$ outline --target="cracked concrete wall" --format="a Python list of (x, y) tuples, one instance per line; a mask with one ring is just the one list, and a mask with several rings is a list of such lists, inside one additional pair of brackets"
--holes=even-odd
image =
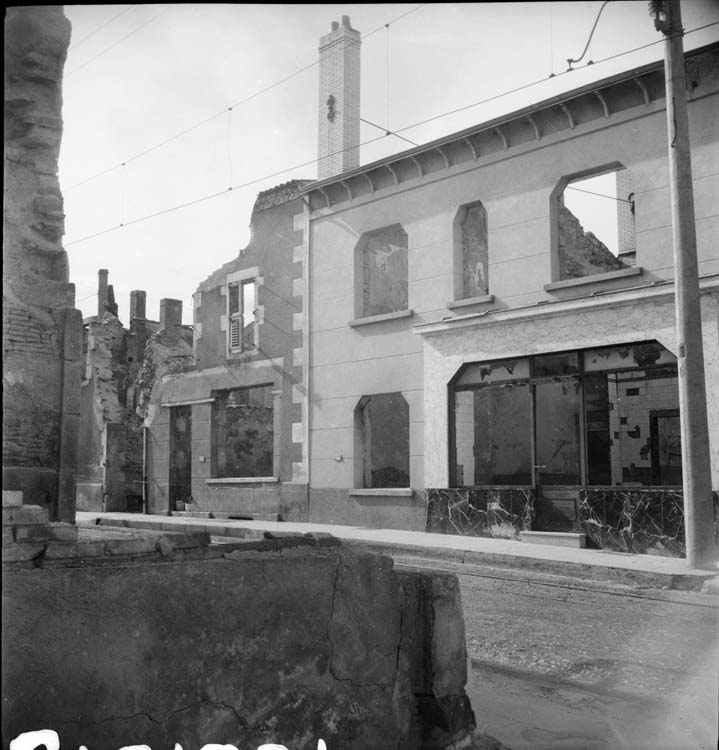
[(222, 558), (96, 565), (27, 567), (6, 564), (3, 571), (3, 744), (21, 732), (53, 726), (65, 747), (84, 745), (100, 749), (142, 743), (155, 747), (199, 747), (208, 742), (231, 743), (243, 749), (275, 741), (297, 750), (315, 748), (319, 737), (332, 749), (446, 748), (471, 735), (475, 722), (464, 688), (466, 673), (463, 618), (456, 576), (430, 573), (396, 574), (391, 558), (337, 546), (322, 549), (282, 548), (275, 552), (231, 551)]
[(68, 283), (68, 259), (61, 242), (64, 231), (63, 203), (57, 175), (61, 135), (62, 73), (70, 37), (70, 26), (60, 6), (9, 7), (5, 21), (5, 126), (3, 268), (3, 488), (24, 491), (25, 501), (48, 506), (53, 519), (74, 520), (76, 458), (80, 400), (81, 314), (75, 308), (75, 286)]

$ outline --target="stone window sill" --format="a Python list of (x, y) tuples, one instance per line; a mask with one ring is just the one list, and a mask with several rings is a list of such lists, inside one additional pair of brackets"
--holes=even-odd
[(624, 269), (584, 277), (574, 278), (552, 282), (544, 285), (544, 291), (552, 291), (581, 286), (600, 283), (621, 278), (641, 275), (643, 272), (643, 267), (631, 267)]
[(463, 308), (475, 305), (494, 303), (494, 295), (488, 294), (486, 295), (478, 296), (476, 297), (452, 301), (447, 303), (448, 310), (449, 309)]
[(229, 485), (242, 484), (265, 483), (275, 483), (279, 482), (279, 477), (270, 476), (268, 477), (242, 477), (218, 478), (206, 479), (205, 483), (209, 485)]
[(407, 497), (411, 497), (413, 493), (412, 488), (381, 488), (359, 489), (353, 489), (349, 490), (349, 496), (384, 496)]
[(412, 309), (400, 311), (355, 319), (350, 321), (348, 325), (353, 328), (365, 325), (381, 322), (399, 319), (412, 317), (414, 313)]

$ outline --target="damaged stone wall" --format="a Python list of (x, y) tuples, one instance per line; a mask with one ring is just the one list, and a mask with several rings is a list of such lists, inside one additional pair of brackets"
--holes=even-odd
[(20, 562), (3, 566), (4, 643), (13, 647), (4, 649), (2, 733), (4, 744), (22, 731), (53, 726), (65, 746), (114, 748), (141, 742), (153, 747), (200, 747), (206, 743), (229, 743), (243, 749), (274, 741), (299, 750), (315, 748), (319, 737), (331, 748), (366, 750), (466, 747), (471, 745), (476, 720), (465, 692), (466, 656), (462, 607), (456, 576), (438, 573), (396, 573), (390, 558), (339, 545), (333, 538), (306, 539), (245, 543), (245, 549), (209, 547), (168, 552), (163, 562), (141, 559), (73, 565), (71, 561), (46, 560), (41, 568)]
[(25, 502), (47, 506), (53, 519), (74, 520), (81, 353), (81, 316), (75, 305), (75, 287), (68, 283), (68, 260), (61, 241), (64, 231), (63, 203), (57, 175), (62, 126), (61, 113), (61, 78), (70, 37), (70, 26), (60, 6), (9, 7), (5, 20), (5, 130), (3, 276), (3, 489), (25, 491)]
[(622, 269), (629, 267), (613, 255), (606, 246), (591, 232), (585, 232), (580, 222), (568, 208), (560, 201), (558, 214), (559, 232), (559, 246), (560, 280), (583, 277)]

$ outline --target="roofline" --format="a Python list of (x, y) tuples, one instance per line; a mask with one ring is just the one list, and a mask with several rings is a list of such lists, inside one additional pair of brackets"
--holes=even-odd
[[(314, 182), (300, 189), (300, 194), (306, 194), (316, 189), (331, 185), (402, 159), (407, 159), (429, 150), (440, 148), (452, 142), (523, 117), (543, 109), (549, 108), (600, 89), (604, 89), (625, 81), (663, 69), (664, 65), (663, 59), (613, 75), (565, 92), (539, 102), (439, 138), (408, 150), (398, 152), (365, 165)], [(719, 42), (714, 42), (684, 53), (685, 59), (701, 54), (709, 50), (719, 47)]]

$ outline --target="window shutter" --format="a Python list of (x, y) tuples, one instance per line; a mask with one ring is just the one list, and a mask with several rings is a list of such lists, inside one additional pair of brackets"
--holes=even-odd
[(242, 320), (238, 317), (233, 317), (230, 321), (230, 347), (233, 349), (241, 347)]

